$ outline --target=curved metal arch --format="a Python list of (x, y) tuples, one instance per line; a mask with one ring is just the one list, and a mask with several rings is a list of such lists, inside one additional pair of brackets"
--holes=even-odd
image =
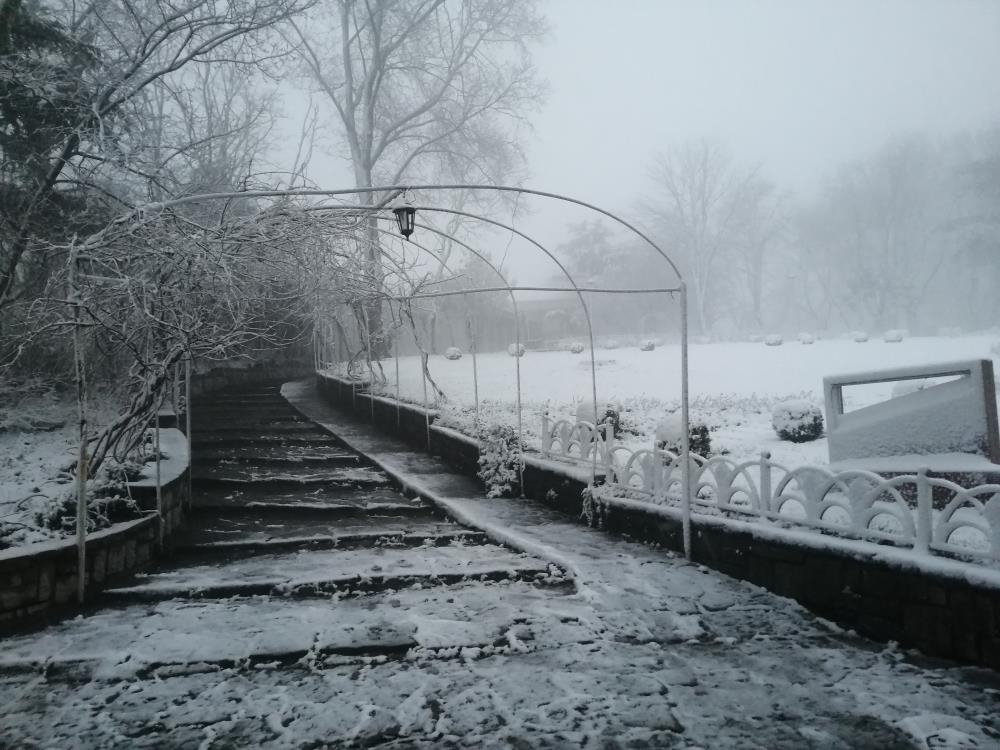
[[(575, 279), (558, 258), (542, 244), (532, 237), (512, 226), (491, 218), (461, 210), (428, 206), (414, 206), (414, 210), (442, 213), (465, 217), (501, 228), (529, 242), (553, 261), (570, 283), (579, 300), (584, 312), (590, 345), (592, 400), (596, 422), (598, 414), (596, 379), (596, 361), (593, 328), (589, 307)], [(382, 211), (382, 207), (371, 207), (359, 205), (317, 207), (313, 210), (327, 210), (370, 211), (375, 212)], [(520, 367), (518, 363), (517, 375), (518, 381), (517, 401), (519, 436), (523, 433), (521, 418), (522, 409), (520, 387)], [(591, 463), (591, 486), (596, 482), (596, 452)], [(518, 352), (521, 347), (518, 342)], [(519, 361), (520, 356), (514, 358)]]
[[(573, 276), (569, 272), (558, 258), (537, 240), (512, 226), (500, 221), (462, 210), (424, 206), (414, 206), (416, 211), (428, 211), (460, 216), (483, 222), (506, 230), (524, 239), (539, 249), (554, 262), (572, 286), (578, 298), (583, 309), (587, 326), (590, 345), (592, 399), (594, 411), (595, 424), (597, 424), (599, 416), (597, 397), (596, 376), (596, 360), (593, 327), (589, 307)], [(597, 469), (596, 465), (597, 455), (596, 450), (593, 454), (591, 466), (591, 486), (595, 485)], [(519, 433), (521, 430), (520, 419), (521, 407), (520, 382), (518, 384), (518, 395)], [(520, 380), (520, 370), (518, 366), (518, 378)], [(520, 353), (515, 359), (520, 360)]]
[[(515, 343), (519, 350), (521, 342), (519, 313), (516, 298), (505, 275), (493, 264), (492, 260), (468, 244), (449, 233), (439, 229), (431, 225), (418, 222), (414, 225), (428, 230), (440, 236), (450, 240), (467, 250), (481, 260), (501, 281), (510, 297), (514, 313)], [(478, 379), (475, 385), (475, 401), (477, 421), (479, 416)], [(521, 427), (520, 403), (518, 405), (519, 441), (523, 443), (523, 437)], [(515, 356), (515, 366), (518, 382), (520, 382), (520, 358)], [(455, 291), (464, 296), (470, 293), (479, 293), (479, 289)], [(436, 256), (421, 245), (408, 239), (411, 243), (424, 250), (434, 257)], [(475, 354), (475, 348), (473, 352), (474, 376), (477, 380)], [(376, 217), (387, 221), (391, 221), (386, 217)], [(438, 259), (444, 266), (444, 262)]]
[[(119, 225), (134, 216), (142, 217), (146, 211), (155, 211), (200, 201), (246, 199), (270, 197), (312, 197), (346, 195), (355, 195), (412, 191), (450, 190), (459, 189), (517, 193), (548, 198), (580, 206), (605, 216), (624, 227), (640, 238), (669, 265), (680, 282), (682, 398), (682, 454), (686, 457), (690, 454), (689, 437), (689, 419), (687, 313), (687, 290), (683, 275), (670, 257), (644, 233), (627, 221), (611, 212), (584, 201), (559, 194), (520, 187), (456, 183), (448, 184), (380, 186), (335, 190), (307, 189), (293, 189), (213, 193), (181, 197), (136, 208), (114, 223)], [(685, 554), (690, 558), (691, 545), (690, 534), (690, 509), (691, 493), (689, 461), (683, 461), (683, 535)], [(593, 394), (596, 413), (596, 373), (593, 374)]]
[(332, 190), (301, 188), (210, 193), (182, 197), (166, 201), (151, 203), (133, 210), (129, 215), (203, 201), (262, 198), (269, 197), (315, 197), (372, 194), (386, 192), (449, 190), (477, 190), (499, 192), (510, 192), (548, 198), (584, 207), (605, 216), (628, 229), (638, 236), (668, 263), (678, 279), (683, 282), (684, 278), (676, 264), (663, 250), (644, 233), (629, 222), (613, 213), (591, 203), (557, 193), (521, 187), (475, 183), (457, 183), (451, 184), (397, 185)]
[[(477, 347), (474, 327), (470, 327), (470, 342), (472, 346), (472, 352), (475, 410), (477, 425), (479, 421), (480, 411), (478, 389)], [(440, 266), (452, 274), (456, 273), (444, 259), (424, 245), (411, 239), (409, 242), (438, 262)], [(397, 239), (396, 234), (375, 225), (375, 230), (382, 235), (388, 234)], [(396, 357), (397, 368), (396, 379), (398, 404), (399, 396), (398, 350)], [(462, 245), (459, 240), (444, 232), (436, 232)], [(468, 294), (473, 292), (466, 291), (461, 293), (468, 309)], [(502, 274), (490, 264), (491, 269), (495, 271), (503, 279)], [(380, 252), (386, 254), (384, 250), (380, 248)], [(468, 314), (471, 320), (471, 308)], [(432, 231), (437, 231), (432, 228), (426, 227)], [(515, 317), (515, 325), (519, 324)], [(414, 299), (414, 294), (408, 296)], [(381, 219), (385, 217), (375, 217)]]

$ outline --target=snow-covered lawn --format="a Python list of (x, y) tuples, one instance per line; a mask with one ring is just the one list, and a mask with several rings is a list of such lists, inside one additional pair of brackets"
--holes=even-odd
[[(989, 357), (999, 337), (984, 334), (959, 337), (915, 337), (889, 344), (876, 337), (861, 344), (849, 338), (820, 340), (808, 346), (794, 341), (780, 346), (766, 346), (762, 343), (725, 343), (693, 344), (690, 349), (690, 391), (693, 416), (709, 423), (714, 453), (726, 450), (736, 459), (749, 459), (768, 449), (776, 462), (791, 466), (828, 462), (826, 438), (800, 444), (779, 441), (770, 424), (773, 404), (791, 398), (806, 398), (823, 405), (823, 376), (876, 369)], [(651, 447), (656, 424), (680, 405), (680, 348), (675, 343), (646, 353), (635, 347), (596, 350), (598, 399), (618, 401), (622, 405), (626, 444), (634, 448)], [(520, 359), (523, 418), (528, 446), (539, 447), (540, 415), (547, 409), (555, 416), (573, 417), (577, 401), (591, 398), (590, 353), (554, 352), (528, 352)], [(480, 354), (477, 359), (481, 413), (485, 421), (516, 424), (516, 389), (515, 359), (504, 352)], [(459, 360), (447, 360), (443, 355), (430, 358), (430, 372), (449, 399), (441, 405), (441, 424), (472, 434), (474, 394), (472, 357), (467, 353)], [(404, 357), (399, 361), (399, 392), (404, 400), (423, 403), (423, 386), (418, 357)], [(890, 398), (893, 383), (845, 389), (846, 408), (856, 408)], [(396, 393), (395, 361), (391, 359), (382, 362), (387, 381), (384, 391), (391, 396)]]

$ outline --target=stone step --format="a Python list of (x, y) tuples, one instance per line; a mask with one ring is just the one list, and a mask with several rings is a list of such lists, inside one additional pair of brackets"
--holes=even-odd
[(288, 539), (332, 540), (340, 544), (363, 543), (367, 540), (427, 537), (443, 538), (447, 536), (478, 533), (432, 515), (432, 507), (418, 506), (425, 512), (419, 515), (392, 513), (385, 511), (367, 513), (352, 509), (330, 518), (317, 514), (304, 514), (286, 506), (264, 511), (247, 510), (239, 512), (220, 510), (210, 512), (195, 512), (184, 530), (177, 535), (173, 549), (175, 552), (208, 548), (226, 549), (246, 544), (255, 545), (276, 544)]
[(176, 598), (219, 598), (235, 596), (312, 596), (376, 592), (421, 586), (451, 585), (469, 580), (483, 581), (518, 580), (562, 583), (565, 578), (545, 561), (492, 544), (474, 545), (454, 544), (446, 546), (424, 546), (416, 548), (381, 547), (330, 551), (304, 551), (266, 554), (215, 564), (192, 565), (136, 576), (133, 585), (106, 590), (103, 595), (107, 599), (126, 601), (152, 601)]
[(280, 434), (285, 433), (296, 434), (313, 432), (317, 434), (324, 434), (323, 430), (313, 423), (307, 420), (290, 418), (279, 420), (253, 420), (249, 419), (243, 420), (230, 419), (211, 423), (200, 422), (196, 421), (192, 423), (192, 431), (196, 434), (220, 434), (245, 433), (248, 440), (254, 440), (258, 433), (273, 434)]
[(193, 430), (193, 446), (196, 458), (199, 449), (218, 449), (236, 447), (273, 446), (312, 446), (343, 445), (337, 438), (324, 431), (318, 430), (314, 433), (266, 434), (254, 434), (249, 438), (238, 434), (224, 433), (201, 434)]
[(393, 533), (383, 530), (356, 533), (307, 534), (299, 536), (290, 535), (257, 540), (249, 539), (225, 540), (173, 547), (174, 559), (190, 564), (200, 561), (231, 561), (278, 552), (297, 551), (347, 550), (384, 547), (402, 548), (437, 547), (455, 544), (482, 545), (489, 543), (489, 537), (483, 532), (459, 528), (449, 532), (401, 532)]
[(195, 465), (228, 462), (260, 464), (303, 464), (324, 463), (330, 465), (357, 465), (362, 462), (358, 455), (335, 444), (305, 445), (288, 446), (272, 444), (255, 445), (251, 443), (238, 445), (205, 447), (197, 452), (194, 458)]
[(216, 462), (212, 464), (195, 464), (192, 468), (192, 482), (200, 487), (219, 486), (222, 491), (234, 486), (252, 484), (256, 485), (265, 484), (272, 488), (280, 487), (284, 488), (311, 487), (335, 485), (353, 487), (368, 487), (388, 485), (391, 481), (386, 474), (374, 468), (363, 466), (346, 466), (315, 464), (261, 465)]
[[(81, 618), (67, 619), (39, 632), (6, 637), (0, 656), (0, 673), (31, 673), (89, 681), (98, 672), (126, 677), (196, 671), (200, 665), (207, 671), (242, 663), (292, 663), (310, 654), (313, 658), (400, 655), (417, 646), (427, 649), (474, 647), (507, 643), (506, 634), (517, 627), (522, 638), (540, 629), (564, 642), (591, 640), (596, 636), (583, 624), (588, 605), (569, 595), (573, 589), (514, 582), (503, 585), (469, 582), (445, 588), (411, 589), (356, 598), (335, 599), (238, 598), (223, 600), (172, 600), (112, 607)], [(522, 625), (526, 613), (530, 613), (531, 625)]]
[(317, 515), (327, 514), (338, 517), (354, 514), (364, 515), (375, 514), (413, 515), (426, 513), (430, 506), (421, 500), (408, 498), (389, 487), (374, 487), (364, 488), (333, 486), (310, 488), (297, 487), (290, 489), (261, 484), (244, 486), (221, 493), (217, 487), (207, 489), (195, 487), (192, 497), (192, 504), (195, 511), (224, 511), (233, 513), (268, 514), (295, 512)]

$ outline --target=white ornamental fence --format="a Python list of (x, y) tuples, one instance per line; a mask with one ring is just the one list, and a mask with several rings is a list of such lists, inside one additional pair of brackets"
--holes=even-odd
[[(722, 455), (707, 459), (693, 453), (691, 457), (692, 514), (740, 518), (912, 549), (916, 551), (992, 563), (1000, 561), (1000, 483), (966, 488), (945, 479), (929, 477), (926, 471), (889, 478), (864, 470), (833, 471), (825, 467), (807, 466), (790, 469), (775, 463), (765, 451), (758, 460), (737, 463)], [(658, 505), (682, 505), (682, 459), (670, 451), (655, 449), (632, 450), (608, 440), (606, 431), (587, 422), (555, 421), (543, 417), (542, 452), (547, 458), (592, 464), (595, 458), (606, 479), (597, 490), (598, 496), (621, 496)]]

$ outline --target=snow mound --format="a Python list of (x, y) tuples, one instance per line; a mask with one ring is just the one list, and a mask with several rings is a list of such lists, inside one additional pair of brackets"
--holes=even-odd
[(810, 345), (814, 344), (816, 340), (815, 336), (811, 333), (803, 332), (798, 335), (798, 341), (802, 344), (806, 345)]
[(767, 346), (781, 346), (783, 343), (783, 339), (781, 335), (777, 334), (769, 334), (764, 339), (764, 344)]
[(583, 352), (585, 348), (581, 342), (574, 342), (570, 344), (569, 349), (570, 353), (579, 354)]
[(823, 420), (822, 411), (809, 401), (801, 400), (789, 400), (777, 404), (772, 411), (772, 426), (780, 439), (796, 443), (812, 441), (822, 436), (823, 430)]
[(513, 357), (522, 357), (525, 352), (525, 348), (523, 344), (510, 344), (507, 349), (508, 354)]
[(902, 329), (888, 329), (883, 335), (884, 342), (889, 343), (899, 343), (903, 341), (906, 336), (906, 331)]
[[(575, 416), (578, 421), (596, 422), (594, 410), (594, 405), (591, 399), (584, 399), (577, 404), (575, 412)], [(622, 404), (616, 399), (603, 399), (599, 396), (597, 402), (602, 419), (606, 416), (608, 412), (620, 413), (622, 410)]]
[(860, 343), (864, 343), (868, 341), (869, 337), (867, 333), (863, 331), (855, 331), (851, 333), (851, 336), (855, 342)]
[[(683, 436), (682, 415), (679, 411), (669, 415), (659, 422), (655, 429), (655, 441), (658, 448), (679, 454), (683, 451)], [(689, 415), (689, 451), (707, 458), (711, 452), (711, 442), (708, 427), (703, 418), (695, 415)]]
[(656, 347), (656, 344), (654, 340), (644, 340), (640, 346), (640, 351), (648, 352), (649, 351), (654, 351)]
[(462, 351), (457, 347), (448, 347), (446, 350), (444, 355), (447, 360), (452, 360), (452, 361), (461, 359), (462, 355)]

